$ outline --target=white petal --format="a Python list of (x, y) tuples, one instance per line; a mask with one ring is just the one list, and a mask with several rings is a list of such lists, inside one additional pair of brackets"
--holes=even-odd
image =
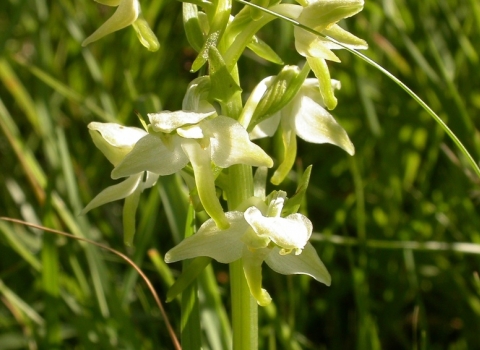
[(208, 120), (202, 123), (202, 129), (206, 130), (210, 133), (211, 137), (212, 159), (217, 166), (225, 168), (235, 164), (244, 164), (254, 166), (260, 166), (273, 167), (273, 161), (261, 148), (250, 141), (247, 131), (234, 119), (222, 116), (219, 116), (211, 120)]
[(308, 242), (300, 255), (295, 255), (291, 254), (285, 255), (280, 255), (280, 248), (275, 247), (265, 260), (268, 266), (278, 273), (287, 275), (296, 274), (303, 274), (308, 275), (325, 284), (328, 286), (331, 284), (331, 277), (325, 266), (320, 259), (314, 247)]
[(188, 159), (182, 149), (179, 136), (175, 135), (169, 138), (170, 143), (167, 148), (162, 139), (155, 135), (148, 134), (137, 142), (134, 148), (112, 172), (112, 179), (128, 176), (143, 171), (148, 171), (160, 175), (167, 175), (175, 173), (184, 167), (188, 163)]
[(268, 88), (271, 84), (275, 77), (271, 76), (266, 78), (265, 78), (259, 83), (256, 86), (251, 93), (244, 107), (238, 120), (241, 125), (246, 129), (247, 129), (253, 115), (256, 109), (264, 94)]
[(89, 131), (94, 143), (114, 166), (118, 164), (132, 149), (138, 140), (147, 134), (144, 130), (133, 127), (127, 127), (114, 123), (106, 123), (92, 122), (88, 124)]
[(100, 27), (91, 35), (83, 41), (82, 46), (85, 46), (111, 33), (126, 27), (132, 24), (137, 18), (140, 10), (140, 6), (138, 0), (122, 0), (113, 15)]
[(170, 133), (180, 127), (187, 125), (197, 124), (204, 119), (214, 114), (216, 112), (214, 111), (206, 113), (200, 113), (189, 111), (185, 111), (181, 110), (172, 112), (170, 111), (164, 111), (157, 113), (152, 113), (148, 114), (149, 119), (152, 127), (154, 131), (160, 131), (166, 133)]
[(190, 126), (186, 126), (177, 128), (177, 134), (182, 137), (185, 138), (198, 139), (202, 139), (204, 136), (202, 129), (197, 125), (188, 125)]
[(107, 203), (110, 202), (125, 198), (133, 193), (139, 184), (143, 174), (141, 173), (131, 176), (124, 181), (118, 184), (108, 187), (102, 191), (82, 210), (81, 215), (85, 214), (92, 209)]
[(301, 138), (308, 142), (320, 144), (325, 143), (333, 144), (339, 146), (352, 156), (355, 152), (354, 147), (346, 132), (336, 121), (330, 113), (310, 98), (306, 96), (300, 96), (295, 102), (292, 108), (292, 112), (293, 116), (290, 120), (293, 124), (296, 134)]
[(278, 246), (286, 250), (295, 250), (302, 249), (308, 241), (312, 231), (312, 225), (309, 219), (300, 214), (292, 214), (285, 218), (273, 217), (264, 217), (256, 207), (251, 207), (246, 210), (244, 214), (245, 219), (257, 234), (261, 236), (268, 236)]
[(227, 212), (226, 215), (231, 227), (225, 230), (220, 230), (212, 219), (207, 220), (200, 228), (196, 234), (186, 239), (166, 253), (165, 260), (168, 263), (200, 256), (205, 256), (210, 257), (222, 263), (229, 263), (241, 258), (244, 245), (240, 238), (248, 227), (248, 225), (243, 218), (243, 213), (239, 212)]
[(273, 136), (277, 130), (280, 122), (281, 116), (281, 112), (279, 111), (269, 118), (264, 120), (255, 126), (249, 134), (250, 140), (253, 140)]
[(148, 133), (144, 130), (139, 128), (133, 127), (127, 127), (119, 124), (113, 123), (108, 123), (92, 122), (87, 125), (90, 130), (98, 131), (108, 143), (115, 147), (128, 147), (132, 148), (138, 140)]

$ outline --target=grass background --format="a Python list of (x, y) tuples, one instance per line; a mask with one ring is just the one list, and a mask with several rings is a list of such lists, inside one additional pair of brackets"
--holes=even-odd
[[(354, 142), (357, 154), (351, 158), (334, 146), (306, 144), (299, 139), (299, 158), (296, 169), (282, 186), (292, 194), (300, 171), (313, 163), (312, 179), (303, 209), (314, 222), (314, 244), (333, 277), (332, 287), (326, 287), (305, 276), (283, 276), (264, 269), (265, 286), (272, 296), (275, 304), (260, 310), (260, 349), (477, 349), (480, 343), (480, 280), (478, 274), (480, 246), (479, 181), (438, 125), (395, 84), (347, 52), (338, 52), (343, 64), (330, 64), (332, 76), (343, 83), (334, 113)], [(195, 77), (188, 70), (196, 55), (185, 39), (181, 19), (181, 4), (173, 1), (142, 1), (143, 12), (163, 46), (154, 54), (140, 46), (131, 27), (110, 35), (84, 49), (79, 43), (108, 17), (112, 10), (88, 0), (3, 0), (0, 6), (0, 215), (22, 219), (96, 240), (131, 255), (150, 277), (162, 299), (181, 265), (166, 269), (156, 259), (173, 246), (183, 229), (180, 219), (186, 213), (184, 197), (178, 195), (178, 178), (168, 177), (141, 197), (135, 249), (124, 248), (121, 233), (121, 202), (108, 204), (82, 217), (77, 214), (100, 190), (114, 183), (109, 176), (111, 166), (91, 142), (86, 126), (91, 121), (110, 121), (139, 126), (134, 111), (145, 112), (179, 109), (187, 83)], [(172, 349), (163, 321), (148, 290), (128, 265), (113, 255), (92, 246), (0, 221), (0, 349)], [(480, 45), (480, 4), (475, 0), (367, 0), (363, 12), (341, 24), (371, 44), (366, 54), (401, 79), (424, 99), (448, 124), (477, 160), (480, 155), (478, 130), (480, 105), (479, 49)], [(224, 349), (228, 332), (220, 332), (228, 306), (228, 268), (214, 263), (200, 282), (205, 348)], [(299, 64), (302, 58), (295, 53), (291, 25), (275, 21), (261, 31), (260, 37), (274, 48), (287, 64)], [(239, 64), (244, 92), (250, 91), (261, 78), (277, 73), (280, 67), (260, 61), (247, 51)], [(178, 301), (166, 305), (167, 312), (178, 331), (180, 319)], [(275, 142), (264, 141), (262, 145), (274, 154)], [(225, 301), (225, 310), (213, 296)]]

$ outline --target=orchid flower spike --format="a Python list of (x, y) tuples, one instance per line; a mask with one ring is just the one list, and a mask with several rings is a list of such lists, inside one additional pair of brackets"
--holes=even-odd
[[(319, 144), (328, 143), (338, 146), (344, 150), (350, 155), (354, 155), (355, 149), (346, 132), (342, 127), (325, 108), (325, 101), (318, 88), (318, 80), (313, 78), (307, 78), (293, 99), (283, 108), (272, 116), (256, 125), (250, 134), (250, 139), (254, 139), (272, 136), (281, 124), (283, 144), (284, 142), (284, 154), (283, 161), (278, 168), (272, 177), (271, 182), (277, 185), (281, 183), (291, 169), (296, 158), (296, 148), (297, 150), (296, 135), (307, 142)], [(332, 80), (332, 87), (340, 88), (340, 84), (337, 80)]]
[(86, 46), (91, 43), (98, 40), (107, 35), (131, 25), (133, 26), (140, 41), (149, 51), (157, 51), (160, 46), (158, 40), (141, 13), (141, 8), (138, 0), (94, 0), (102, 4), (110, 6), (118, 6), (114, 14), (93, 33), (83, 41), (82, 46)]
[(168, 111), (148, 114), (150, 122), (149, 129), (150, 133), (140, 139), (129, 154), (116, 166), (112, 173), (113, 178), (127, 177), (143, 171), (147, 171), (160, 175), (169, 175), (177, 172), (186, 166), (189, 161), (192, 165), (199, 197), (205, 210), (220, 228), (227, 228), (229, 223), (216, 195), (215, 186), (215, 178), (212, 168), (212, 163), (221, 168), (226, 168), (235, 164), (245, 164), (253, 166), (262, 166), (273, 167), (273, 161), (261, 148), (250, 141), (246, 130), (234, 119), (223, 116), (215, 116), (215, 110), (203, 113), (181, 110), (172, 112)]
[[(148, 172), (141, 171), (133, 174), (121, 183), (108, 187), (101, 192), (82, 210), (81, 214), (85, 214), (92, 209), (107, 203), (125, 198), (125, 201), (123, 213), (124, 237), (125, 244), (131, 245), (135, 231), (135, 215), (139, 200), (139, 196), (144, 189), (152, 187), (158, 179), (158, 175)], [(103, 123), (93, 122), (88, 125), (89, 131), (94, 143), (114, 166), (118, 165), (133, 148), (137, 141), (147, 134), (144, 130), (132, 127), (126, 127), (113, 123)]]
[(210, 257), (222, 263), (230, 263), (242, 258), (244, 271), (251, 293), (260, 306), (266, 306), (272, 301), (268, 292), (262, 288), (262, 265), (264, 261), (276, 272), (287, 275), (294, 274), (306, 274), (327, 285), (331, 284), (331, 277), (312, 245), (308, 241), (312, 232), (312, 223), (304, 215), (296, 213), (283, 218), (281, 214), (286, 197), (286, 192), (279, 191), (267, 205), (263, 202), (255, 201), (256, 206), (248, 207), (245, 212), (237, 211), (227, 212), (226, 217), (230, 224), (230, 228), (223, 230), (218, 228), (212, 219), (207, 220), (194, 235), (186, 239), (166, 253), (165, 261), (169, 263), (201, 256)]
[[(297, 0), (302, 6), (290, 4), (281, 4), (274, 7), (275, 11), (286, 16), (294, 19), (303, 25), (315, 30), (326, 36), (334, 39), (347, 47), (354, 49), (367, 49), (368, 45), (365, 41), (355, 36), (342, 28), (336, 23), (341, 20), (352, 16), (363, 10), (364, 0)], [(330, 84), (331, 80), (329, 71), (325, 60), (340, 62), (340, 60), (331, 50), (342, 49), (342, 46), (332, 42), (326, 38), (311, 33), (299, 27), (295, 27), (294, 31), (295, 41), (295, 45), (298, 53), (305, 57), (320, 83), (319, 85), (321, 93), (325, 101), (325, 106), (330, 110), (335, 108), (337, 101), (333, 93), (333, 88)]]

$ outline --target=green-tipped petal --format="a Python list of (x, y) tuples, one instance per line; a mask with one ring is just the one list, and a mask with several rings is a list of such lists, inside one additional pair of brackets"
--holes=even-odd
[(216, 195), (214, 174), (211, 168), (211, 157), (210, 146), (205, 149), (202, 148), (197, 141), (186, 139), (182, 143), (182, 147), (190, 160), (194, 171), (197, 191), (203, 206), (205, 210), (216, 223), (219, 228), (224, 229), (228, 228), (229, 224), (219, 200)]
[(140, 6), (138, 0), (122, 0), (119, 5), (117, 9), (111, 17), (100, 27), (91, 35), (83, 41), (82, 46), (85, 46), (113, 32), (117, 31), (126, 27), (132, 24), (137, 18), (139, 14), (140, 10)]
[(92, 209), (107, 203), (110, 202), (125, 198), (133, 193), (138, 186), (143, 174), (138, 174), (128, 178), (124, 181), (118, 184), (109, 187), (105, 189), (101, 192), (82, 210), (81, 215), (85, 214)]
[(241, 258), (244, 245), (240, 238), (249, 226), (244, 219), (242, 212), (227, 212), (226, 217), (231, 226), (225, 230), (220, 230), (212, 218), (208, 220), (200, 227), (197, 233), (192, 236), (185, 239), (179, 244), (166, 253), (165, 260), (168, 263), (175, 262), (180, 260), (189, 259), (201, 256), (205, 256), (210, 257), (221, 263), (230, 263)]
[(342, 19), (350, 17), (363, 10), (364, 0), (320, 0), (312, 3), (303, 9), (298, 19), (300, 23), (316, 30), (321, 31), (336, 23)]
[(142, 45), (152, 52), (158, 51), (160, 44), (156, 36), (141, 13), (140, 13), (138, 18), (132, 23), (132, 25), (136, 33), (138, 38)]
[(265, 166), (269, 168), (273, 166), (273, 161), (261, 148), (250, 141), (247, 131), (236, 121), (231, 118), (219, 116), (211, 120), (205, 121), (202, 127), (211, 133), (212, 158), (215, 164), (220, 167), (225, 168), (235, 164), (244, 164), (254, 166)]
[(285, 218), (277, 217), (264, 217), (260, 211), (255, 207), (251, 207), (246, 210), (244, 214), (245, 219), (253, 229), (259, 236), (267, 236), (278, 246), (286, 250), (296, 250), (298, 253), (306, 244), (311, 234), (313, 227), (309, 219), (300, 214), (292, 214)]
[[(363, 49), (367, 49), (368, 45), (366, 41), (357, 37), (349, 32), (345, 30), (338, 25), (334, 25), (328, 29), (323, 30), (323, 34), (324, 34), (340, 42), (349, 48), (358, 50)], [(342, 47), (324, 38), (324, 45), (330, 49), (342, 49)]]
[(282, 123), (282, 129), (283, 153), (283, 158), (282, 162), (278, 167), (270, 180), (273, 185), (279, 185), (286, 177), (292, 168), (294, 164), (296, 158), (297, 150), (297, 144), (296, 135), (294, 131), (288, 121), (283, 118)]
[(132, 175), (144, 171), (148, 171), (160, 175), (169, 175), (175, 173), (187, 165), (188, 159), (182, 149), (180, 143), (180, 137), (174, 135), (169, 139), (170, 143), (167, 148), (161, 138), (154, 135), (148, 134), (137, 142), (135, 146), (132, 150), (117, 167), (111, 173), (113, 179)]
[(170, 111), (164, 111), (157, 113), (152, 113), (148, 114), (149, 119), (153, 130), (159, 132), (170, 133), (180, 127), (187, 125), (191, 125), (196, 124), (208, 117), (213, 115), (216, 111), (212, 111), (207, 113), (199, 113), (197, 112), (180, 110), (172, 112)]
[(334, 94), (334, 88), (332, 84), (332, 80), (330, 74), (326, 61), (322, 58), (312, 57), (307, 57), (307, 60), (311, 68), (318, 80), (319, 84), (319, 90), (321, 95), (323, 99), (324, 105), (330, 110), (334, 109), (337, 104), (337, 100)]
[(270, 249), (266, 248), (253, 250), (253, 252), (248, 248), (244, 245), (242, 259), (244, 272), (246, 277), (249, 288), (252, 295), (257, 301), (260, 306), (265, 306), (271, 303), (271, 298), (269, 294), (266, 290), (262, 288), (262, 273), (261, 266), (266, 257), (270, 253)]
[(133, 127), (127, 127), (114, 123), (106, 123), (92, 122), (88, 124), (89, 131), (94, 143), (111, 163), (115, 166), (132, 150), (136, 142), (147, 134), (144, 130)]
[(308, 275), (316, 279), (316, 280), (329, 286), (331, 283), (331, 277), (325, 266), (320, 259), (314, 247), (308, 242), (300, 255), (296, 255), (290, 254), (281, 256), (279, 248), (275, 247), (265, 260), (268, 266), (278, 273), (286, 275), (297, 274), (303, 274)]
[(267, 44), (256, 36), (254, 36), (251, 42), (246, 46), (251, 50), (260, 57), (266, 60), (276, 64), (283, 65), (284, 63), (280, 56)]
[(298, 136), (308, 142), (320, 144), (324, 143), (328, 143), (336, 145), (343, 149), (352, 156), (356, 151), (346, 132), (336, 121), (330, 113), (309, 97), (305, 96), (300, 96), (295, 101), (292, 107), (292, 113), (294, 116), (290, 120)]

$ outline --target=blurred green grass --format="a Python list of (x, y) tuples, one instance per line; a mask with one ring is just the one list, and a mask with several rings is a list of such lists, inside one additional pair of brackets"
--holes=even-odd
[[(276, 304), (260, 310), (260, 344), (263, 349), (476, 349), (480, 340), (480, 287), (478, 254), (463, 254), (457, 246), (426, 250), (418, 242), (462, 242), (480, 244), (479, 182), (443, 131), (398, 86), (345, 51), (338, 54), (343, 64), (331, 64), (332, 76), (342, 83), (335, 115), (348, 132), (357, 150), (353, 159), (331, 146), (306, 144), (299, 140), (299, 162), (284, 187), (293, 193), (297, 174), (309, 164), (314, 165), (305, 207), (315, 227), (314, 244), (332, 275), (332, 286), (327, 288), (307, 277), (278, 275), (264, 269), (265, 284)], [(91, 1), (4, 0), (0, 4), (0, 213), (94, 239), (127, 253), (147, 272), (163, 299), (171, 276), (149, 260), (148, 249), (156, 249), (161, 255), (174, 244), (183, 230), (174, 214), (184, 209), (173, 193), (160, 187), (142, 195), (135, 250), (122, 247), (121, 202), (109, 204), (81, 217), (79, 211), (98, 192), (112, 183), (109, 164), (91, 142), (86, 126), (92, 120), (138, 125), (135, 110), (143, 114), (161, 109), (179, 109), (187, 83), (195, 76), (187, 71), (196, 55), (184, 39), (180, 2), (142, 1), (143, 10), (163, 46), (153, 55), (140, 46), (131, 27), (111, 35), (83, 50), (80, 41), (110, 15), (111, 10)], [(0, 221), (0, 349), (171, 349), (165, 326), (147, 290), (127, 265), (99, 249)], [(476, 159), (480, 156), (479, 128), (480, 90), (479, 80), (480, 5), (477, 1), (431, 0), (367, 0), (364, 11), (342, 24), (371, 45), (366, 54), (401, 79), (446, 121)], [(274, 47), (287, 64), (297, 64), (302, 60), (294, 51), (290, 25), (276, 21), (260, 32), (260, 37)], [(240, 63), (244, 91), (249, 92), (262, 77), (277, 73), (280, 68), (245, 56)], [(222, 338), (215, 338), (223, 318), (203, 312), (206, 348), (222, 349)], [(228, 303), (227, 267), (213, 264), (220, 298)], [(179, 330), (179, 305), (175, 301), (165, 307)], [(271, 152), (275, 142), (262, 142)], [(166, 179), (169, 191), (176, 179)], [(203, 283), (213, 276), (211, 270)]]

